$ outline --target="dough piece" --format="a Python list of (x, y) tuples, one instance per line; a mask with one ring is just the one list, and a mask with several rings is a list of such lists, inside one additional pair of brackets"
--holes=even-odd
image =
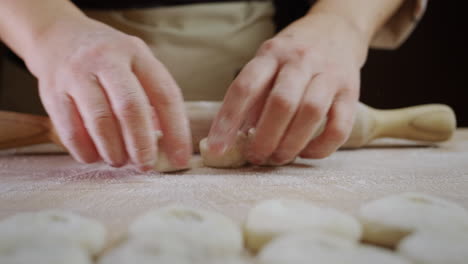
[(91, 255), (95, 255), (103, 249), (106, 241), (106, 232), (104, 227), (98, 222), (69, 212), (56, 210), (47, 210), (45, 211), (21, 213), (0, 221), (0, 250), (3, 248), (11, 248), (12, 245), (18, 245), (26, 242), (30, 240), (36, 240), (46, 236), (51, 240), (65, 243), (70, 242), (81, 248)]
[(154, 263), (163, 264), (191, 264), (188, 259), (184, 256), (179, 256), (171, 252), (171, 254), (161, 252), (161, 249), (150, 240), (144, 239), (135, 239), (127, 242), (112, 250), (98, 261), (98, 264), (156, 264)]
[(170, 172), (174, 172), (181, 171), (194, 168), (202, 167), (203, 164), (200, 158), (194, 157), (191, 158), (187, 167), (174, 167), (170, 162), (166, 154), (162, 151), (158, 151), (158, 158), (156, 163), (154, 167), (154, 170), (158, 172), (166, 172), (166, 173)]
[(366, 246), (362, 246), (353, 241), (339, 236), (319, 232), (309, 231), (304, 232), (285, 234), (275, 239), (270, 243), (264, 247), (258, 256), (259, 264), (308, 264), (312, 263), (329, 264), (372, 264), (376, 263), (383, 264), (407, 264), (411, 263), (402, 257), (395, 254), (390, 251), (374, 247)]
[[(154, 243), (155, 238), (149, 241), (147, 237), (143, 239), (132, 239), (112, 251), (107, 255), (100, 259), (99, 264), (156, 264), (154, 263), (163, 264), (248, 264), (247, 260), (239, 256), (229, 256), (212, 258), (204, 256), (191, 257), (185, 254), (179, 254), (173, 251), (165, 252), (158, 245)], [(176, 247), (179, 245), (175, 244), (172, 246)]]
[(462, 207), (448, 201), (428, 195), (417, 193), (405, 193), (386, 197), (363, 205), (360, 210), (360, 218), (364, 227), (363, 239), (368, 242), (383, 246), (392, 247), (396, 246), (400, 240), (409, 234), (415, 231), (429, 231), (431, 230), (444, 232), (451, 230), (455, 232), (468, 232), (468, 211)]
[(45, 235), (40, 237), (36, 237), (29, 240), (17, 241), (14, 243), (10, 243), (8, 248), (4, 247), (0, 247), (0, 263), (5, 264), (86, 264), (92, 264), (91, 258), (87, 252), (73, 243), (61, 241), (59, 242)]
[(203, 159), (203, 163), (207, 166), (217, 168), (237, 168), (243, 166), (248, 163), (244, 155), (246, 145), (248, 139), (246, 134), (239, 131), (235, 142), (222, 156), (212, 154), (208, 149), (207, 137), (200, 141), (200, 153)]
[(468, 263), (468, 232), (463, 233), (463, 232), (454, 233), (450, 232), (446, 233), (430, 232), (417, 232), (404, 238), (400, 243), (397, 248), (398, 253), (406, 257), (411, 260), (416, 264), (464, 264)]
[(361, 227), (358, 221), (353, 217), (332, 208), (321, 208), (305, 201), (284, 199), (279, 199), (275, 200), (269, 200), (261, 202), (251, 209), (248, 215), (244, 226), (246, 239), (246, 244), (248, 248), (254, 251), (260, 250), (264, 245), (277, 236), (287, 233), (304, 230), (312, 230), (321, 231), (337, 235), (353, 241), (358, 241), (361, 236)]
[(180, 256), (185, 255), (194, 258), (201, 256), (205, 258), (234, 255), (238, 255), (242, 252), (243, 246), (243, 242), (242, 233), (240, 227), (230, 219), (221, 214), (209, 211), (180, 206), (169, 206), (148, 213), (135, 221), (131, 226), (129, 232), (129, 236), (130, 240), (146, 237), (147, 241), (151, 241), (152, 245), (159, 248), (159, 251), (170, 254), (175, 254)]

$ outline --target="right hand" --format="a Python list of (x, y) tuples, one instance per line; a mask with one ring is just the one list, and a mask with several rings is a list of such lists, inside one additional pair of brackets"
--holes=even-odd
[(191, 137), (187, 118), (185, 114), (182, 95), (176, 83), (164, 66), (156, 59), (146, 44), (138, 38), (124, 34), (108, 26), (83, 16), (58, 21), (43, 31), (33, 49), (25, 59), (29, 69), (39, 80), (39, 90), (42, 101), (63, 143), (76, 160), (87, 163), (103, 160), (110, 165), (119, 167), (131, 162), (142, 170), (152, 169), (157, 158), (157, 141), (154, 130), (161, 130), (163, 134), (162, 147), (174, 167), (185, 167), (192, 153)]

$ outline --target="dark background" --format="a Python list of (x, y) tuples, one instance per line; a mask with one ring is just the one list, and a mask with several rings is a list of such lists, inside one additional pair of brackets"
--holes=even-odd
[(429, 1), (426, 13), (416, 29), (407, 41), (399, 49), (392, 51), (372, 50), (362, 73), (362, 80), (361, 101), (377, 108), (393, 108), (426, 103), (442, 103), (450, 105), (456, 111), (458, 126), (468, 126), (468, 85), (467, 81), (468, 73), (468, 47), (466, 39), (468, 34), (468, 29), (466, 21), (466, 14), (460, 6), (456, 6), (453, 1)]

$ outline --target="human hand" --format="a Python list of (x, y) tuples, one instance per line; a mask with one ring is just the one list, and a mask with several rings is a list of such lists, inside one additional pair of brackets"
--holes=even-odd
[(33, 50), (28, 51), (25, 61), (32, 72), (39, 80), (39, 90), (42, 101), (63, 143), (76, 160), (87, 163), (103, 160), (110, 165), (118, 167), (131, 163), (143, 170), (152, 169), (157, 158), (157, 146), (155, 130), (162, 130), (163, 138), (160, 144), (174, 167), (185, 167), (192, 153), (191, 138), (181, 93), (176, 83), (162, 64), (156, 59), (143, 41), (135, 37), (130, 36), (83, 16), (58, 21), (43, 31), (38, 38)]
[[(239, 129), (245, 130), (255, 126), (256, 131), (247, 149), (247, 157), (250, 162), (256, 164), (263, 164), (268, 161), (277, 164), (287, 163), (299, 155), (305, 158), (324, 158), (336, 151), (346, 140), (351, 131), (354, 120), (354, 115), (359, 95), (360, 71), (367, 55), (369, 39), (348, 21), (338, 16), (329, 14), (313, 14), (300, 19), (261, 46), (256, 55), (244, 68), (229, 88), (220, 111), (214, 121), (208, 138), (208, 145), (212, 152), (220, 154), (233, 143)], [(327, 123), (323, 132), (315, 139), (310, 138), (325, 119)]]

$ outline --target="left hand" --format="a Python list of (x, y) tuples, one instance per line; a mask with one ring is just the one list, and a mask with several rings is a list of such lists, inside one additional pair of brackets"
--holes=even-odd
[[(336, 151), (347, 139), (351, 131), (358, 99), (360, 86), (360, 70), (366, 59), (369, 42), (367, 36), (359, 31), (350, 21), (332, 14), (309, 14), (288, 27), (262, 45), (255, 56), (244, 68), (229, 88), (220, 111), (214, 121), (208, 139), (208, 145), (214, 153), (222, 154), (234, 141), (239, 129), (256, 128), (256, 132), (247, 149), (247, 158), (251, 163), (261, 165), (268, 161), (278, 164), (283, 164), (292, 160), (298, 155), (305, 158), (324, 158)], [(316, 138), (312, 139), (312, 135), (326, 119), (326, 129)]]

